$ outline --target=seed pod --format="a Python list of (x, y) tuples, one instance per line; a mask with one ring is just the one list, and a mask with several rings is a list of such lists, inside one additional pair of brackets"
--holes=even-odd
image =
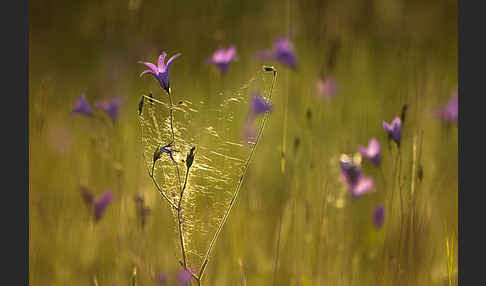
[(141, 115), (142, 113), (144, 101), (144, 96), (142, 95), (139, 102), (138, 109), (138, 114)]
[(186, 158), (186, 165), (188, 169), (192, 166), (195, 155), (195, 151), (196, 147), (192, 147), (190, 150), (190, 151)]

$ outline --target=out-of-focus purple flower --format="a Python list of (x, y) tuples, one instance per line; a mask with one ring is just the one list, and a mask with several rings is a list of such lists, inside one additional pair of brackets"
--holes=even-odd
[(383, 226), (385, 215), (385, 210), (384, 206), (380, 206), (382, 205), (376, 207), (373, 213), (372, 219), (375, 226), (375, 227), (380, 228)]
[(382, 125), (384, 129), (395, 142), (399, 145), (400, 143), (401, 134), (402, 122), (400, 118), (399, 117), (395, 117), (391, 123), (388, 123), (384, 121), (383, 120)]
[(236, 49), (234, 45), (232, 45), (227, 49), (221, 48), (216, 50), (213, 54), (211, 58), (207, 60), (208, 63), (215, 64), (220, 70), (223, 75), (227, 73), (228, 71), (230, 62), (235, 60), (236, 58)]
[(262, 60), (274, 59), (279, 61), (290, 68), (295, 69), (297, 68), (297, 61), (293, 45), (291, 41), (287, 38), (283, 37), (278, 39), (274, 44), (272, 50), (265, 50), (258, 53), (258, 57)]
[(112, 192), (109, 188), (101, 197), (94, 202), (94, 214), (95, 222), (98, 222), (103, 216), (106, 209), (113, 199), (113, 194)]
[(93, 115), (93, 111), (91, 107), (87, 101), (85, 97), (85, 92), (84, 90), (76, 102), (74, 107), (72, 111), (73, 114), (79, 114), (88, 116), (92, 116)]
[(373, 190), (373, 182), (372, 178), (366, 177), (364, 175), (360, 175), (354, 184), (350, 185), (350, 192), (353, 197), (358, 197), (363, 195)]
[(272, 106), (257, 92), (255, 92), (252, 97), (251, 106), (251, 114), (254, 116), (267, 112), (269, 112), (272, 110)]
[(105, 112), (106, 112), (109, 117), (114, 121), (118, 120), (120, 105), (122, 101), (122, 98), (118, 97), (113, 97), (108, 100), (99, 101), (95, 103), (95, 106), (101, 109)]
[(192, 278), (191, 272), (187, 270), (182, 270), (177, 273), (177, 280), (181, 286), (189, 286)]
[(165, 51), (159, 56), (157, 67), (152, 63), (140, 61), (138, 63), (145, 65), (149, 69), (142, 72), (140, 76), (147, 74), (152, 74), (156, 78), (163, 89), (170, 93), (169, 75), (169, 70), (172, 63), (174, 59), (181, 55), (180, 52), (173, 56), (165, 64), (165, 59), (167, 55)]
[(344, 182), (348, 185), (349, 191), (352, 197), (358, 197), (363, 195), (373, 190), (373, 181), (371, 178), (365, 177), (359, 167), (351, 161), (345, 160), (346, 161), (341, 160), (340, 162), (341, 172), (341, 176)]
[(328, 99), (332, 97), (336, 94), (337, 89), (337, 85), (336, 81), (333, 77), (329, 77), (325, 80), (319, 78), (316, 82), (316, 87), (318, 96)]
[(358, 149), (362, 156), (366, 158), (376, 165), (379, 165), (381, 160), (381, 146), (379, 142), (374, 138), (371, 138), (367, 147), (363, 146), (359, 146)]
[(162, 272), (160, 272), (157, 276), (157, 281), (159, 285), (166, 285), (168, 281), (168, 278), (166, 274)]
[(436, 114), (442, 119), (448, 123), (457, 123), (458, 119), (458, 101), (457, 88), (452, 97), (448, 102), (448, 103), (443, 106)]

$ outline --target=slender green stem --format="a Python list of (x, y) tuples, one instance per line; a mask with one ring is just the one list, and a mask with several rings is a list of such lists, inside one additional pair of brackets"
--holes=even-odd
[[(253, 157), (256, 148), (263, 133), (268, 115), (266, 112), (263, 118), (262, 125), (260, 129), (256, 139), (255, 144), (250, 153), (249, 157), (245, 163), (243, 173), (237, 185), (236, 189), (223, 217), (211, 241), (198, 275), (199, 279), (202, 279), (204, 273), (208, 262), (209, 257), (224, 225), (233, 206), (235, 201), (237, 198), (243, 182), (243, 180), (246, 175), (248, 168), (250, 162)], [(273, 70), (273, 79), (269, 97), (271, 99), (276, 80), (277, 74), (276, 70)]]
[[(185, 248), (183, 229), (182, 207), (182, 203), (184, 190), (181, 186), (180, 171), (177, 162), (174, 162), (175, 167), (177, 174), (178, 181), (178, 185), (180, 190), (180, 195), (177, 208), (178, 225), (182, 256), (183, 260), (183, 266), (187, 271), (187, 260)], [(170, 119), (171, 136), (174, 146), (176, 146), (174, 129), (173, 126), (174, 115), (173, 114), (173, 105), (171, 91), (170, 89), (167, 91), (169, 99)], [(187, 170), (186, 177), (187, 181), (187, 175), (189, 170)]]
[[(153, 182), (156, 187), (158, 191), (165, 200), (175, 209), (177, 209), (177, 207), (167, 196), (162, 190), (157, 183), (153, 174), (153, 170), (155, 163), (154, 163), (152, 168), (152, 172), (151, 174), (149, 167), (148, 169), (146, 158), (145, 159), (145, 154), (142, 152), (143, 157), (145, 165), (146, 166), (149, 177), (153, 180)], [(143, 139), (143, 127), (142, 129), (142, 141)]]

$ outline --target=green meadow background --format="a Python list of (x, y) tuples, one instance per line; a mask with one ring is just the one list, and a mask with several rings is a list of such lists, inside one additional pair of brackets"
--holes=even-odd
[[(174, 242), (174, 222), (167, 203), (161, 200), (144, 168), (137, 112), (139, 97), (150, 90), (162, 99), (160, 88), (152, 77), (138, 78), (144, 68), (137, 60), (155, 62), (162, 49), (170, 54), (183, 53), (171, 66), (170, 77), (175, 99), (206, 100), (218, 105), (218, 95), (241, 88), (260, 71), (263, 64), (274, 65), (279, 72), (272, 100), (274, 107), (239, 196), (213, 252), (203, 282), (207, 285), (457, 285), (457, 254), (458, 148), (457, 125), (447, 126), (432, 115), (433, 110), (448, 101), (457, 85), (457, 1), (381, 0), (300, 1), (258, 0), (236, 1), (159, 1), (155, 0), (55, 1), (30, 1), (29, 110), (30, 165), (29, 218), (29, 276), (31, 285), (130, 285), (134, 268), (138, 286), (158, 285), (157, 276), (161, 271), (169, 277), (168, 285), (178, 285), (174, 277), (181, 268), (178, 263), (179, 247)], [(339, 155), (356, 153), (358, 145), (366, 145), (372, 136), (382, 142), (382, 164), (380, 169), (362, 161), (365, 174), (374, 178), (376, 192), (357, 199), (351, 198), (339, 177)], [(114, 125), (106, 118), (101, 121), (69, 113), (84, 88), (89, 102), (114, 96), (125, 96), (119, 119)], [(293, 71), (274, 61), (260, 62), (255, 55), (258, 51), (269, 48), (278, 37), (287, 35), (294, 41), (299, 70)], [(100, 222), (94, 225), (80, 194), (80, 186), (88, 186), (97, 196), (111, 187), (116, 197)], [(409, 104), (399, 156), (396, 146), (388, 143), (381, 123), (399, 116), (403, 104)], [(229, 73), (223, 77), (215, 67), (204, 62), (216, 48), (236, 44), (238, 61), (231, 63)], [(322, 75), (334, 75), (339, 86), (336, 97), (328, 101), (316, 97), (315, 80)], [(133, 196), (141, 193), (152, 211), (143, 230), (140, 226)], [(386, 215), (384, 227), (376, 230), (371, 221), (373, 209), (380, 204), (385, 205)]]

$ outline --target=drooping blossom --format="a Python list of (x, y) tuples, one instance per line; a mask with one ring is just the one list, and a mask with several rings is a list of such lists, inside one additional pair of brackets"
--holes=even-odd
[(190, 271), (186, 270), (182, 270), (177, 273), (177, 281), (178, 281), (180, 286), (189, 286), (192, 278), (192, 275)]
[(118, 120), (120, 105), (122, 101), (122, 98), (118, 97), (113, 97), (108, 100), (104, 100), (96, 102), (95, 106), (101, 109), (105, 112), (106, 112), (109, 117), (114, 121)]
[(166, 154), (171, 158), (174, 163), (176, 163), (176, 162), (173, 156), (173, 152), (180, 152), (180, 151), (173, 149), (169, 148), (173, 146), (173, 142), (170, 142), (170, 143), (157, 149), (154, 155), (154, 162), (158, 160), (161, 156), (161, 155), (165, 153)]
[(382, 123), (384, 130), (388, 133), (389, 137), (393, 139), (397, 144), (398, 145), (400, 145), (401, 132), (402, 126), (402, 122), (400, 118), (399, 117), (395, 117), (391, 123), (388, 123), (384, 121)]
[(452, 97), (448, 102), (448, 103), (441, 107), (439, 111), (436, 112), (437, 116), (441, 118), (443, 120), (448, 123), (457, 123), (458, 119), (458, 101), (457, 88)]
[(374, 138), (371, 138), (369, 142), (368, 146), (359, 146), (358, 149), (362, 156), (366, 158), (376, 165), (379, 165), (381, 160), (381, 146), (379, 142)]
[(287, 37), (283, 37), (278, 39), (274, 44), (272, 50), (265, 50), (258, 53), (258, 57), (262, 60), (275, 60), (279, 61), (290, 68), (295, 69), (297, 68), (297, 61), (293, 44)]
[(380, 228), (383, 226), (385, 215), (385, 210), (384, 206), (380, 206), (382, 205), (378, 206), (374, 209), (374, 210), (372, 218), (373, 224), (374, 224), (376, 228)]
[(78, 114), (87, 116), (91, 116), (93, 115), (93, 111), (91, 107), (87, 101), (85, 97), (85, 91), (83, 91), (80, 96), (76, 102), (74, 107), (71, 113), (74, 114)]
[(94, 216), (95, 222), (98, 222), (102, 217), (106, 209), (113, 199), (113, 194), (111, 190), (109, 189), (97, 199), (96, 199), (91, 191), (85, 187), (81, 187), (80, 189), (83, 200), (90, 209), (93, 208), (94, 212)]
[(96, 200), (94, 202), (94, 214), (95, 222), (97, 222), (102, 218), (104, 214), (106, 209), (112, 201), (113, 199), (113, 194), (112, 192), (109, 188), (107, 191)]
[(207, 60), (208, 63), (215, 64), (220, 70), (223, 75), (227, 73), (229, 69), (229, 65), (231, 61), (233, 61), (237, 58), (236, 55), (236, 49), (234, 45), (231, 45), (230, 47), (226, 49), (222, 48), (217, 49), (213, 54), (212, 57)]
[(365, 177), (358, 165), (354, 164), (351, 160), (341, 160), (340, 162), (341, 172), (341, 176), (343, 180), (347, 185), (350, 193), (352, 197), (359, 197), (367, 193), (372, 191), (373, 187), (373, 181), (370, 177)]
[(316, 88), (318, 96), (324, 98), (328, 99), (334, 97), (337, 91), (337, 85), (336, 80), (331, 76), (324, 80), (319, 78), (316, 82)]
[(140, 62), (137, 62), (144, 65), (149, 69), (142, 72), (140, 76), (147, 74), (152, 74), (158, 81), (161, 87), (169, 93), (170, 93), (169, 70), (171, 65), (175, 58), (181, 55), (180, 53), (173, 55), (165, 64), (165, 59), (167, 55), (165, 51), (159, 56), (157, 66), (149, 62), (138, 61)]

